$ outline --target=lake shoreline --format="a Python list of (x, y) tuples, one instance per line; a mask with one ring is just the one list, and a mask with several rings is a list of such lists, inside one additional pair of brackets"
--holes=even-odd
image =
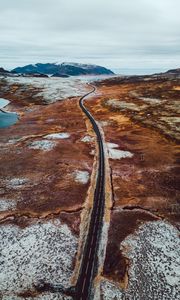
[(18, 118), (18, 114), (15, 112), (10, 112), (3, 109), (8, 106), (10, 103), (10, 101), (6, 99), (2, 98), (0, 98), (0, 128), (6, 128), (12, 125), (13, 125), (17, 122)]

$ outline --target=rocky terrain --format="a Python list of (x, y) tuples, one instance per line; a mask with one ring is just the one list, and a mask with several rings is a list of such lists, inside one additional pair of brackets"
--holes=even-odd
[[(40, 299), (34, 285), (38, 286), (42, 282), (62, 284), (66, 287), (70, 285), (76, 261), (75, 260), (78, 249), (78, 241), (80, 229), (80, 224), (90, 182), (90, 178), (93, 166), (93, 157), (91, 153), (94, 147), (93, 138), (89, 134), (88, 127), (78, 106), (78, 95), (84, 94), (87, 89), (77, 80), (65, 83), (62, 79), (49, 79), (44, 82), (34, 79), (28, 80), (24, 78), (1, 78), (0, 87), (0, 96), (10, 100), (10, 104), (4, 108), (9, 111), (16, 111), (19, 116), (19, 121), (9, 128), (1, 129), (0, 142), (0, 179), (1, 183), (0, 190), (1, 254), (1, 261), (0, 294), (2, 299), (22, 299), (29, 295), (33, 295)], [(52, 299), (43, 294), (42, 299)]]
[(109, 154), (109, 160), (111, 171), (113, 201), (106, 254), (101, 285), (101, 299), (178, 299), (178, 289), (179, 275), (177, 270), (178, 266), (179, 248), (178, 232), (179, 220), (179, 168), (178, 164), (179, 146), (179, 121), (180, 82), (178, 78), (170, 79), (164, 75), (160, 78), (150, 77), (137, 77), (115, 78), (96, 83), (98, 95), (85, 103), (91, 112), (99, 122), (103, 128)]
[[(41, 78), (7, 77), (1, 76), (0, 81), (0, 97), (11, 101), (4, 110), (18, 113), (19, 120), (12, 126), (0, 130), (0, 223), (1, 239), (0, 246), (1, 256), (0, 283), (0, 299), (6, 300), (35, 299), (73, 299), (67, 292), (68, 288), (74, 285), (76, 281), (82, 252), (83, 241), (87, 228), (89, 212), (92, 204), (96, 176), (97, 152), (94, 134), (91, 125), (81, 111), (78, 104), (79, 96), (85, 94), (90, 88), (84, 82), (74, 78)], [(106, 150), (107, 193), (103, 235), (99, 256), (101, 261), (100, 270), (95, 283), (96, 288), (94, 299), (107, 300), (111, 299), (146, 300), (155, 299), (178, 300), (178, 268), (179, 246), (178, 234), (179, 210), (178, 158), (179, 150), (179, 117), (180, 81), (177, 74), (174, 78), (161, 75), (130, 77), (119, 77), (96, 82), (96, 93), (84, 101), (86, 106), (98, 122), (103, 136)], [(43, 284), (61, 286), (62, 292), (40, 289)]]

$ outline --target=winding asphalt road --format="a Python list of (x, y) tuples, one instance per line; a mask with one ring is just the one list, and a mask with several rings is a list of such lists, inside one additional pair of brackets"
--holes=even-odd
[(104, 185), (105, 187), (105, 167), (104, 152), (103, 143), (100, 131), (98, 126), (95, 120), (89, 111), (85, 107), (83, 102), (86, 97), (95, 91), (95, 87), (93, 87), (93, 90), (80, 98), (79, 103), (82, 110), (86, 115), (89, 119), (92, 125), (97, 137), (98, 146), (99, 150), (99, 161), (97, 179), (95, 191), (94, 196), (94, 202), (92, 210), (90, 223), (89, 225), (89, 229), (86, 240), (84, 249), (80, 272), (76, 287), (76, 294), (75, 299), (82, 300), (89, 300), (91, 296), (91, 292), (93, 280), (97, 272), (98, 262), (98, 250), (103, 221), (104, 210), (105, 198)]
[(95, 120), (89, 111), (85, 107), (83, 102), (86, 97), (95, 91), (95, 87), (93, 87), (92, 91), (91, 91), (80, 98), (79, 103), (80, 107), (89, 119), (97, 136), (97, 140), (99, 151), (98, 173), (97, 175), (96, 186), (94, 194), (94, 200), (92, 209), (91, 214), (90, 222), (88, 231), (83, 252), (83, 256), (80, 269), (79, 276), (76, 285), (66, 289), (62, 286), (58, 284), (52, 284), (41, 282), (35, 287), (39, 292), (50, 291), (54, 293), (57, 292), (61, 292), (72, 297), (76, 300), (90, 300), (92, 292), (93, 280), (97, 274), (98, 266), (98, 252), (101, 233), (103, 222), (104, 209), (105, 201), (105, 193), (104, 189), (105, 185), (105, 164), (103, 143), (100, 131), (98, 126)]

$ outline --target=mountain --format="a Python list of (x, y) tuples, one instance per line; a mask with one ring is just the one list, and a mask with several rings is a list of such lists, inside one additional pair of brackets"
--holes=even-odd
[(180, 68), (176, 68), (178, 69), (172, 69), (167, 71), (166, 73), (174, 74), (179, 75), (180, 75)]
[(38, 73), (50, 75), (51, 74), (67, 75), (71, 76), (86, 75), (113, 75), (114, 73), (110, 70), (101, 66), (87, 64), (71, 63), (64, 63), (60, 64), (54, 63), (38, 63), (34, 65), (30, 64), (23, 67), (18, 67), (12, 70), (14, 72), (24, 74), (29, 74), (33, 73), (34, 74)]
[(178, 69), (172, 69), (162, 73), (158, 73), (153, 75), (154, 76), (162, 77), (164, 78), (175, 79), (179, 79), (180, 77), (180, 68), (176, 68)]
[(8, 74), (10, 72), (4, 69), (4, 68), (0, 67), (0, 74)]
[(7, 70), (2, 67), (0, 67), (0, 76), (9, 77), (15, 77), (20, 75), (18, 74), (14, 71), (9, 71)]

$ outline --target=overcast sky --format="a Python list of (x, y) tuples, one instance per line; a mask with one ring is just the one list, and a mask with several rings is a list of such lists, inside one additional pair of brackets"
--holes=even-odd
[(93, 63), (102, 65), (111, 68), (158, 68), (166, 69), (180, 67), (180, 0), (0, 0), (0, 66), (10, 68), (36, 62), (58, 62), (69, 61)]

